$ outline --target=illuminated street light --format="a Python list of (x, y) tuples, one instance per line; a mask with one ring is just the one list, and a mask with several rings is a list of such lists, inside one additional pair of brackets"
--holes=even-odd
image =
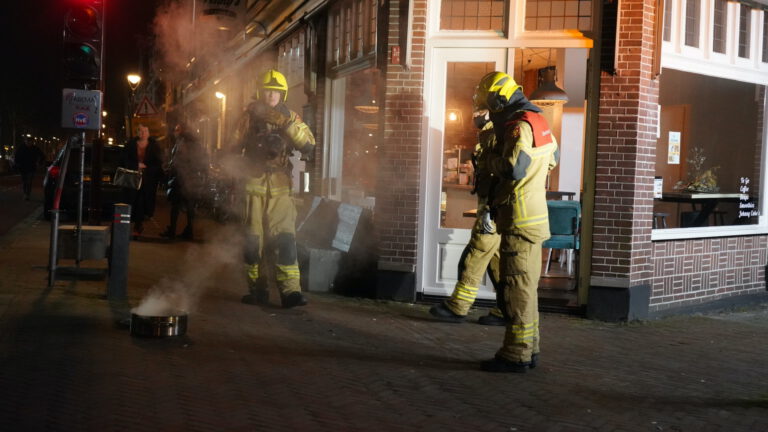
[(218, 121), (218, 128), (216, 148), (220, 151), (221, 147), (223, 134), (223, 130), (226, 124), (226, 95), (219, 91), (215, 91), (215, 97), (221, 100), (221, 110), (220, 115)]
[(141, 77), (137, 74), (128, 74), (126, 77), (127, 80), (131, 89), (130, 104), (130, 112), (128, 117), (129, 127), (128, 133), (129, 139), (133, 131), (133, 123), (132, 119), (135, 108), (135, 91), (141, 81)]
[(130, 74), (126, 77), (133, 92), (134, 91), (135, 91), (141, 81), (142, 77), (137, 74)]

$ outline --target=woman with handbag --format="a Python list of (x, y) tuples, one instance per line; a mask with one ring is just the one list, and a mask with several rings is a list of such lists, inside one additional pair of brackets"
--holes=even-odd
[(131, 218), (134, 223), (133, 234), (135, 240), (143, 231), (143, 223), (145, 218), (152, 217), (154, 211), (157, 186), (159, 179), (162, 174), (162, 152), (156, 140), (149, 136), (149, 129), (146, 125), (138, 124), (138, 136), (129, 140), (124, 149), (121, 167), (141, 172), (141, 186), (137, 189), (123, 187), (125, 199), (132, 207), (132, 213)]

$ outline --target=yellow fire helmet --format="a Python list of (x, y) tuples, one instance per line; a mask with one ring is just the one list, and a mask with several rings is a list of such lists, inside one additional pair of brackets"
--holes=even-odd
[(511, 96), (517, 89), (521, 88), (510, 75), (503, 72), (496, 71), (487, 74), (483, 77), (477, 86), (473, 98), (474, 110), (488, 109), (493, 112), (500, 112), (507, 104)]
[(282, 102), (286, 102), (288, 88), (287, 81), (283, 74), (274, 69), (268, 69), (262, 76), (259, 82), (259, 91), (257, 94), (257, 99), (261, 97), (261, 92), (265, 90), (273, 90), (282, 92), (283, 97)]

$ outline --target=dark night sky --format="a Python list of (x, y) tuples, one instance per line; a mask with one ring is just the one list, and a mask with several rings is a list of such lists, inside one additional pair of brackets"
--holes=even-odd
[[(3, 2), (0, 6), (0, 29), (4, 49), (1, 69), (0, 100), (4, 123), (7, 122), (7, 113), (12, 106), (22, 120), (33, 132), (50, 135), (61, 134), (60, 121), (61, 90), (63, 86), (61, 77), (62, 65), (61, 55), (62, 31), (67, 0), (12, 0)], [(117, 128), (122, 124), (117, 122), (122, 116), (129, 89), (125, 77), (127, 73), (139, 70), (139, 40), (148, 34), (158, 0), (105, 0), (107, 8), (104, 69), (105, 81), (105, 107), (109, 113), (108, 124)]]

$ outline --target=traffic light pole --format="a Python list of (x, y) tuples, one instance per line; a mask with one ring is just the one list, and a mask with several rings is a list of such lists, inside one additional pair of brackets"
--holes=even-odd
[(79, 177), (78, 198), (77, 217), (77, 224), (76, 229), (77, 233), (76, 266), (79, 267), (82, 256), (82, 221), (83, 217), (82, 213), (84, 190), (84, 179), (85, 157), (85, 145), (86, 135), (85, 131), (80, 132)]

